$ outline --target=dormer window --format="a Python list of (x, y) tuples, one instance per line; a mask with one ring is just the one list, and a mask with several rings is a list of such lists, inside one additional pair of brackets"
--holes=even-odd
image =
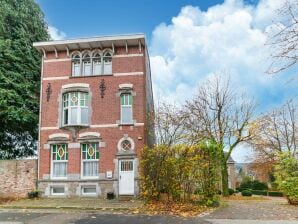
[(112, 74), (112, 56), (110, 52), (106, 52), (103, 57), (104, 66), (103, 73), (104, 74)]
[(83, 55), (83, 60), (82, 58), (83, 66), (83, 76), (90, 76), (91, 74), (91, 58), (89, 54), (90, 53), (87, 53)]
[(102, 74), (102, 59), (100, 53), (96, 52), (98, 53), (94, 53), (93, 56), (93, 75), (98, 75)]
[(80, 56), (77, 52), (76, 54), (73, 54), (72, 59), (72, 75), (75, 76), (80, 76), (80, 66), (81, 68)]

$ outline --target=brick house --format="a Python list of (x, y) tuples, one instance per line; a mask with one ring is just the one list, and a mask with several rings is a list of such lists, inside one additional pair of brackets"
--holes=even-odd
[(152, 145), (154, 141), (154, 132), (146, 114), (154, 112), (149, 59), (144, 34), (111, 36), (56, 41), (38, 42), (32, 45), (42, 53), (40, 113), (38, 176), (38, 188), (43, 192), (43, 196), (61, 196), (65, 197), (78, 196), (85, 196), (106, 197), (108, 192), (112, 192), (116, 195), (129, 195), (136, 196), (138, 192), (138, 165), (141, 148), (145, 145)]

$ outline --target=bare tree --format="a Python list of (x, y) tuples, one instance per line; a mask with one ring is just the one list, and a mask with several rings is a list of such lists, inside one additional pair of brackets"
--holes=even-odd
[(186, 118), (184, 113), (182, 113), (181, 109), (173, 105), (163, 102), (164, 103), (159, 103), (155, 112), (155, 125), (156, 139), (158, 144), (167, 145), (167, 146), (171, 146), (175, 144), (183, 142), (184, 136), (184, 126), (185, 120)]
[(298, 60), (298, 0), (285, 0), (283, 6), (279, 9), (277, 13), (278, 21), (275, 21), (273, 25), (269, 36), (267, 45), (271, 46), (272, 52), (271, 56), (272, 58), (272, 62), (267, 71), (270, 74), (274, 74), (282, 71), (296, 64)]
[(227, 161), (235, 147), (241, 143), (250, 140), (252, 137), (248, 131), (248, 127), (253, 116), (255, 108), (255, 103), (251, 100), (247, 99), (244, 95), (240, 95), (233, 91), (231, 87), (229, 78), (224, 79), (219, 75), (209, 79), (201, 85), (194, 99), (186, 104), (188, 117), (186, 126), (190, 136), (190, 140), (194, 143), (198, 142), (204, 139), (210, 139), (214, 141), (219, 145), (221, 152), (221, 170), (223, 195), (228, 196), (228, 180)]
[(295, 157), (298, 152), (298, 113), (297, 111), (298, 107), (296, 103), (291, 100), (284, 105), (280, 108), (276, 109), (269, 113), (264, 115), (256, 120), (251, 127), (251, 131), (255, 133), (255, 138), (251, 141), (257, 153), (263, 160), (263, 162), (270, 161), (275, 162), (277, 158), (276, 155), (277, 153), (287, 151), (291, 156)]

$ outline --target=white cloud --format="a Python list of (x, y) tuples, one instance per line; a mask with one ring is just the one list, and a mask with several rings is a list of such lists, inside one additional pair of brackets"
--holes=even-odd
[(52, 26), (48, 26), (48, 33), (49, 33), (52, 40), (61, 40), (65, 38), (66, 36), (67, 35), (63, 32), (57, 29), (56, 27)]
[[(280, 7), (281, 1), (271, 0), (262, 0), (255, 6), (251, 5), (247, 5), (241, 0), (227, 0), (222, 4), (216, 5), (211, 7), (206, 11), (202, 11), (198, 7), (190, 6), (183, 7), (178, 15), (172, 18), (171, 24), (160, 23), (153, 32), (150, 48), (152, 73), (155, 91), (166, 95), (169, 99), (182, 101), (190, 97), (189, 95), (194, 92), (200, 82), (209, 74), (224, 70), (230, 72), (233, 84), (242, 90), (246, 90), (256, 98), (264, 108), (272, 102), (267, 102), (269, 98), (280, 98), (281, 84), (286, 82), (282, 75), (273, 78), (263, 72), (268, 68), (269, 60), (269, 52), (265, 45), (267, 36), (265, 32), (271, 24), (276, 14), (276, 9)], [(190, 91), (181, 91), (181, 86), (185, 89)]]
[[(153, 31), (150, 49), (153, 84), (155, 99), (162, 99), (168, 102), (182, 104), (187, 99), (191, 98), (200, 83), (212, 74), (224, 71), (229, 74), (234, 88), (244, 91), (257, 100), (260, 105), (259, 110), (265, 110), (280, 103), (286, 98), (295, 95), (295, 86), (286, 85), (288, 79), (283, 73), (276, 76), (270, 76), (264, 73), (269, 65), (269, 50), (265, 45), (267, 38), (266, 34), (276, 17), (276, 11), (283, 2), (279, 0), (262, 0), (256, 5), (247, 5), (241, 0), (226, 0), (225, 2), (211, 7), (206, 11), (202, 11), (198, 7), (190, 6), (183, 7), (178, 15), (172, 18), (171, 24), (160, 23)], [(251, 155), (250, 148), (243, 144), (232, 154), (237, 161), (245, 161), (245, 155)]]

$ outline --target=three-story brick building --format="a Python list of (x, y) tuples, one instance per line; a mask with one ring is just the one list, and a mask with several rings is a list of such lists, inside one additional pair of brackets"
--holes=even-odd
[(38, 176), (38, 188), (42, 191), (44, 196), (92, 196), (105, 197), (108, 192), (112, 192), (117, 195), (138, 195), (138, 165), (141, 148), (146, 144), (151, 145), (154, 140), (154, 131), (147, 115), (154, 112), (149, 58), (144, 35), (137, 34), (135, 35), (112, 36), (42, 42), (34, 43), (34, 47), (42, 53), (40, 114)]

